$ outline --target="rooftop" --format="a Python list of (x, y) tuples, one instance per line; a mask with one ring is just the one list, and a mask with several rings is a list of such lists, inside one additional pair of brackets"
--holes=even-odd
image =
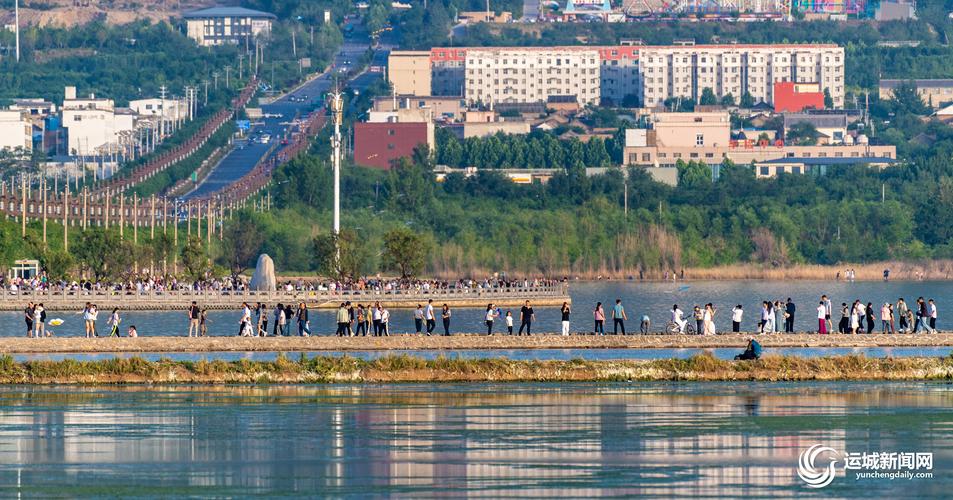
[(946, 88), (953, 88), (953, 79), (881, 79), (879, 85), (886, 88), (895, 88), (905, 83), (911, 83), (917, 87)]
[(844, 165), (867, 164), (895, 164), (899, 160), (883, 157), (787, 157), (755, 162), (758, 164), (792, 164), (794, 163), (808, 165)]
[(807, 123), (811, 124), (816, 128), (847, 128), (847, 114), (817, 114), (795, 113), (784, 113), (784, 128), (786, 129), (798, 123)]
[(240, 17), (261, 18), (276, 19), (275, 15), (270, 13), (239, 7), (226, 7), (214, 7), (187, 12), (183, 14), (183, 18), (190, 19), (213, 18), (220, 17)]

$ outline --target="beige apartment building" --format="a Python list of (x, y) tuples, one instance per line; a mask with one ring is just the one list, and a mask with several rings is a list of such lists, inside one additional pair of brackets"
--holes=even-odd
[(749, 92), (756, 102), (773, 103), (774, 82), (804, 82), (817, 83), (831, 94), (835, 107), (842, 107), (844, 102), (844, 49), (835, 45), (785, 45), (712, 45), (646, 46), (640, 48), (639, 71), (642, 91), (640, 97), (645, 108), (663, 104), (666, 99), (681, 97), (699, 100), (706, 88), (710, 88), (718, 98), (731, 94), (737, 103), (745, 92)]
[(663, 105), (667, 99), (680, 97), (698, 101), (707, 87), (719, 98), (731, 94), (737, 103), (745, 92), (750, 93), (756, 103), (773, 104), (775, 82), (815, 83), (830, 93), (836, 108), (844, 105), (844, 49), (835, 45), (811, 44), (743, 45), (739, 44), (648, 46), (628, 42), (618, 46), (605, 46), (469, 48), (435, 48), (428, 52), (395, 51), (391, 53), (390, 79), (399, 94), (465, 96), (468, 102), (546, 102), (551, 95), (574, 95), (581, 105), (604, 102), (616, 105), (626, 102), (652, 107)]
[(228, 44), (250, 43), (258, 37), (266, 37), (270, 35), (272, 24), (276, 19), (275, 15), (268, 13), (240, 7), (221, 6), (187, 12), (183, 16), (186, 22), (187, 35), (199, 45), (204, 46), (212, 46)]
[(852, 144), (801, 146), (788, 145), (778, 141), (761, 143), (754, 140), (731, 140), (730, 115), (726, 112), (706, 113), (655, 113), (652, 117), (652, 124), (650, 129), (630, 129), (626, 131), (626, 142), (624, 150), (625, 164), (646, 167), (673, 167), (680, 161), (702, 161), (709, 164), (719, 164), (726, 158), (738, 164), (784, 159), (792, 163), (805, 159), (829, 158), (837, 162), (846, 162), (853, 158), (858, 163), (870, 163), (862, 160), (872, 158), (896, 160), (896, 146), (871, 146), (863, 138)]
[(388, 78), (393, 88), (394, 93), (398, 95), (427, 96), (432, 95), (431, 86), (432, 73), (430, 51), (391, 51), (388, 57)]
[(894, 89), (905, 83), (914, 85), (923, 102), (935, 109), (941, 108), (945, 105), (953, 102), (953, 79), (922, 79), (912, 80), (890, 79), (882, 79), (879, 83), (879, 96), (881, 100), (885, 100), (892, 99)]
[(575, 96), (580, 105), (600, 104), (600, 55), (598, 50), (581, 47), (562, 47), (558, 48), (485, 48), (468, 50), (465, 62), (465, 99), (471, 103), (519, 103), (546, 102), (550, 96)]

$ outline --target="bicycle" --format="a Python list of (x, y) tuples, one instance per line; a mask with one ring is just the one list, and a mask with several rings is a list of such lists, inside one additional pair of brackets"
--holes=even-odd
[(696, 330), (694, 325), (690, 322), (685, 323), (684, 329), (682, 330), (678, 324), (673, 322), (669, 322), (666, 326), (665, 331), (669, 334), (685, 334), (692, 335), (696, 334)]

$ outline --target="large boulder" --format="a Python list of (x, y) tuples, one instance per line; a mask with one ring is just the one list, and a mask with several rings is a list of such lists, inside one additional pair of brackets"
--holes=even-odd
[(276, 280), (274, 263), (271, 257), (265, 254), (259, 256), (255, 270), (250, 283), (250, 289), (254, 291), (276, 291)]

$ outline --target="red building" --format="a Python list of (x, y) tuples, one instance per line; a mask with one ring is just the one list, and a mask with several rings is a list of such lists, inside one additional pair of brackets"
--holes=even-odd
[(392, 123), (388, 122), (370, 122), (366, 123), (355, 123), (354, 128), (354, 162), (359, 165), (387, 169), (391, 167), (394, 160), (405, 157), (410, 157), (417, 146), (422, 144), (426, 145), (431, 144), (433, 134), (432, 129), (433, 125), (425, 122)]
[(775, 112), (800, 112), (806, 109), (824, 109), (824, 94), (818, 83), (775, 82), (774, 87), (774, 100)]

